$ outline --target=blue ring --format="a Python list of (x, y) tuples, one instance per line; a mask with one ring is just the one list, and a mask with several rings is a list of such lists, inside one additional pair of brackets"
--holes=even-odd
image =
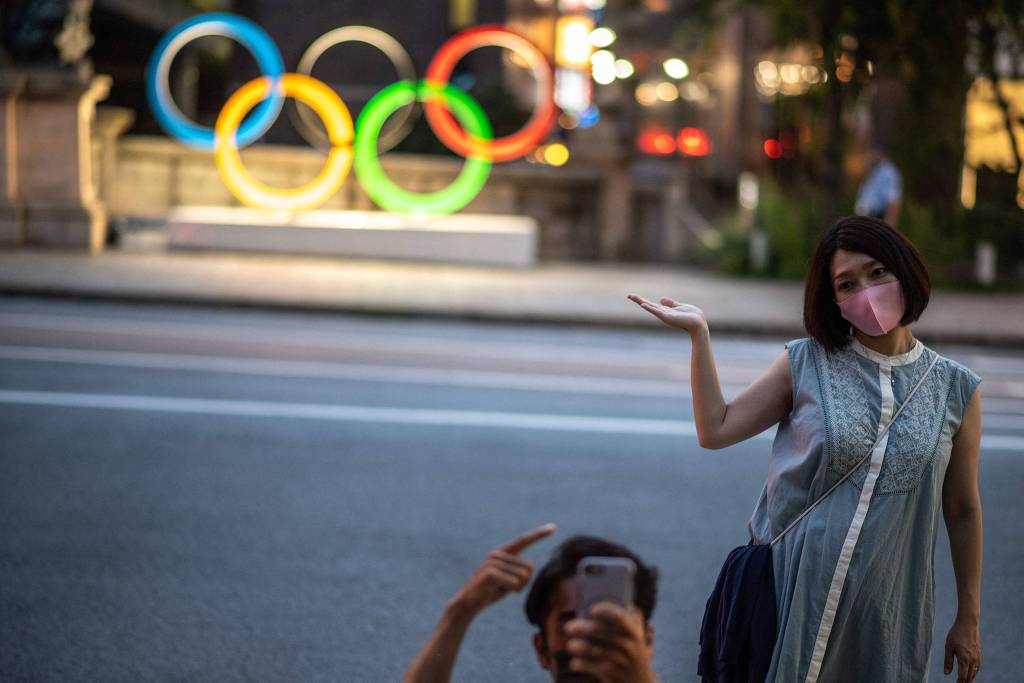
[[(277, 85), (285, 70), (282, 57), (275, 43), (265, 31), (249, 19), (229, 13), (206, 13), (183, 21), (168, 32), (154, 50), (147, 67), (147, 95), (152, 110), (160, 126), (171, 136), (192, 147), (210, 151), (214, 149), (214, 130), (191, 121), (183, 115), (171, 98), (167, 76), (174, 57), (185, 44), (203, 35), (221, 35), (236, 40), (252, 53), (263, 75), (271, 79), (274, 86), (269, 97), (258, 105), (239, 127), (236, 138), (239, 146), (248, 145), (260, 137), (273, 125), (283, 106), (284, 98)], [(204, 31), (196, 32), (200, 26)]]

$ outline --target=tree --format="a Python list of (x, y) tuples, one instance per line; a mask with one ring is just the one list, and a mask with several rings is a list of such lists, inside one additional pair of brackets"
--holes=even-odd
[(969, 54), (972, 70), (979, 76), (986, 78), (992, 83), (994, 99), (1003, 115), (1003, 122), (1016, 163), (1017, 173), (1024, 167), (1024, 153), (1014, 136), (1014, 125), (1024, 126), (1024, 116), (1015, 116), (1003, 94), (1001, 84), (1004, 79), (1019, 79), (1024, 77), (1024, 3), (1019, 0), (994, 0), (975, 4), (975, 11), (968, 24), (971, 45)]

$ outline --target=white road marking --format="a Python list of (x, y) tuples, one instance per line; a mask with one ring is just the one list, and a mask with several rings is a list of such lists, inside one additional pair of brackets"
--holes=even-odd
[[(202, 355), (72, 349), (44, 347), (0, 346), (0, 359), (53, 363), (67, 363), (151, 369), (214, 372), (266, 376), (404, 383), (585, 394), (689, 398), (689, 382), (571, 375), (466, 370), (454, 368), (430, 368), (410, 366), (318, 362)], [(722, 388), (726, 393), (742, 391), (744, 385), (726, 385)]]
[[(993, 413), (983, 412), (983, 430), (991, 428), (1015, 430), (1024, 430), (1024, 413), (1013, 414)], [(987, 406), (983, 406), (983, 410), (987, 410)]]
[[(993, 397), (985, 394), (983, 390), (982, 399), (983, 413), (988, 414), (990, 410), (992, 413), (1009, 414), (1015, 414), (1019, 415), (1024, 414), (1024, 400), (1018, 399)], [(980, 386), (985, 387), (984, 380)]]
[[(690, 399), (689, 381), (685, 380), (655, 380), (551, 374), (467, 370), (452, 368), (300, 361), (203, 355), (116, 351), (46, 347), (0, 346), (0, 359), (39, 362), (81, 364), (165, 370), (213, 372), (261, 376), (403, 383), (442, 386), (456, 386), (489, 389), (642, 397), (658, 397)], [(1024, 400), (993, 398), (986, 396), (983, 402), (986, 426), (1024, 429)], [(722, 388), (728, 398), (738, 395), (747, 385), (726, 383)]]
[[(660, 420), (578, 415), (552, 415), (488, 411), (442, 410), (375, 407), (347, 405), (166, 397), (155, 396), (0, 390), (0, 404), (32, 405), (58, 407), (250, 417), (321, 420), (339, 422), (374, 422), (463, 427), (479, 427), (643, 435), (696, 437), (695, 422), (679, 420)], [(981, 450), (1024, 451), (1024, 437), (1001, 435), (982, 436)], [(775, 430), (769, 429), (752, 438), (773, 439)]]
[[(470, 339), (433, 334), (404, 337), (394, 334), (354, 331), (296, 324), (294, 330), (282, 325), (257, 325), (250, 322), (231, 323), (204, 321), (158, 320), (135, 318), (0, 312), (0, 325), (41, 330), (120, 335), (144, 338), (243, 342), (249, 345), (276, 346), (283, 344), (300, 348), (324, 348), (353, 351), (372, 351), (377, 354), (414, 354), (462, 358), (481, 358), (547, 361), (557, 360), (561, 365), (600, 365), (661, 369), (668, 379), (689, 381), (689, 342), (683, 334), (678, 335), (678, 351), (661, 344), (635, 348), (527, 341), (500, 341), (492, 339)], [(730, 340), (717, 343), (716, 350), (720, 358), (718, 371), (721, 380), (746, 386), (756, 379), (782, 350), (782, 345), (767, 341), (760, 343)], [(991, 378), (985, 381), (994, 395), (1024, 399), (1024, 381), (1012, 381), (1019, 377), (1024, 379), (1024, 360), (1016, 357), (985, 355), (975, 352), (967, 365)]]
[(600, 347), (585, 345), (462, 339), (413, 335), (404, 337), (396, 334), (360, 333), (305, 327), (298, 323), (294, 329), (240, 324), (236, 325), (211, 323), (80, 316), (54, 316), (20, 313), (0, 313), (0, 327), (7, 326), (41, 330), (120, 335), (145, 338), (172, 338), (207, 341), (240, 341), (248, 344), (277, 345), (285, 344), (300, 347), (370, 350), (375, 352), (420, 353), (481, 358), (504, 357), (541, 360), (564, 357), (571, 362), (660, 365), (666, 362), (686, 362), (689, 339), (680, 332), (678, 353), (667, 349), (643, 349), (638, 353), (625, 346), (621, 348)]
[[(155, 396), (0, 390), (0, 403), (44, 406), (175, 413), (192, 413), (204, 415), (305, 419), (345, 422), (371, 422), (466, 427), (483, 427), (650, 435), (697, 436), (694, 422), (573, 415), (552, 415), (502, 412), (395, 408), (346, 405), (184, 398)], [(766, 438), (772, 435), (767, 432), (759, 436)]]
[(981, 451), (990, 450), (1023, 451), (1024, 447), (1024, 437), (1005, 435), (983, 435), (981, 441)]

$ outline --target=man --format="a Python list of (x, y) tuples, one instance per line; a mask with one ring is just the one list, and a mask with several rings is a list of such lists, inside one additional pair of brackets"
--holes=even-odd
[[(656, 603), (657, 569), (645, 564), (627, 548), (596, 537), (574, 535), (555, 549), (551, 558), (540, 570), (526, 600), (525, 609), (528, 621), (537, 628), (532, 638), (539, 665), (557, 682), (596, 681), (603, 683), (659, 683), (652, 669), (654, 650), (654, 630), (649, 621)], [(437, 626), (403, 678), (403, 683), (448, 683), (462, 640), (474, 618), (483, 610), (511, 592), (522, 590), (529, 582), (534, 566), (520, 555), (526, 548), (555, 532), (555, 525), (547, 524), (526, 533), (494, 549), (470, 578), (450, 600)], [(609, 603), (600, 603), (592, 607), (589, 615), (576, 615), (575, 571), (579, 560), (586, 556), (629, 557), (637, 566), (634, 590), (636, 607), (628, 610)]]
[(890, 226), (897, 227), (902, 195), (902, 180), (899, 172), (888, 158), (884, 148), (880, 143), (873, 143), (869, 150), (867, 158), (869, 171), (859, 190), (855, 206), (855, 213), (885, 220)]

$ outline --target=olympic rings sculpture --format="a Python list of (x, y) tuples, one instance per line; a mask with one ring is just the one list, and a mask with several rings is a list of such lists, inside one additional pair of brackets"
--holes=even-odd
[[(337, 45), (348, 42), (364, 43), (381, 51), (392, 63), (400, 81), (416, 82), (416, 74), (412, 59), (402, 45), (394, 38), (381, 30), (365, 26), (342, 26), (326, 33), (312, 43), (300, 59), (297, 69), (298, 73), (311, 76), (315, 65), (327, 50)], [(410, 131), (415, 121), (417, 110), (413, 102), (396, 112), (395, 117), (388, 122), (394, 125), (389, 131), (382, 131), (378, 144), (378, 151), (386, 151), (397, 145)], [(288, 109), (290, 115), (294, 112), (292, 120), (297, 129), (309, 144), (322, 149), (330, 144), (327, 138), (316, 125), (313, 112), (309, 109), (296, 106)]]
[[(447, 41), (432, 58), (424, 80), (417, 81), (410, 56), (391, 36), (367, 26), (343, 26), (322, 35), (306, 50), (295, 73), (286, 72), (280, 52), (267, 33), (251, 20), (229, 13), (209, 13), (190, 18), (171, 29), (158, 44), (148, 65), (147, 96), (157, 121), (168, 134), (187, 145), (213, 152), (219, 173), (234, 196), (248, 206), (296, 211), (317, 208), (339, 190), (352, 168), (367, 194), (379, 207), (392, 212), (434, 215), (456, 212), (467, 205), (484, 187), (493, 163), (512, 160), (528, 154), (544, 140), (558, 113), (554, 100), (554, 72), (546, 57), (531, 41), (501, 25), (479, 26), (459, 33)], [(168, 77), (173, 59), (184, 46), (197, 38), (214, 35), (235, 39), (253, 55), (262, 73), (228, 97), (212, 130), (188, 119), (172, 100)], [(472, 50), (493, 45), (510, 50), (529, 66), (537, 86), (535, 111), (520, 131), (494, 140), (489, 120), (477, 100), (448, 82), (457, 62)], [(288, 97), (297, 104), (288, 114), (305, 140), (328, 155), (323, 168), (315, 180), (296, 188), (276, 188), (264, 184), (247, 171), (238, 150), (256, 141), (274, 124)], [(467, 160), (458, 177), (447, 188), (431, 193), (416, 193), (401, 188), (386, 176), (378, 155), (397, 144), (410, 131), (418, 102), (423, 104), (428, 124), (447, 147)], [(311, 75), (315, 63), (330, 47), (353, 40), (375, 46), (391, 60), (400, 80), (377, 93), (364, 107), (355, 125), (346, 104), (331, 88)], [(325, 133), (315, 125), (315, 116), (321, 120)]]

